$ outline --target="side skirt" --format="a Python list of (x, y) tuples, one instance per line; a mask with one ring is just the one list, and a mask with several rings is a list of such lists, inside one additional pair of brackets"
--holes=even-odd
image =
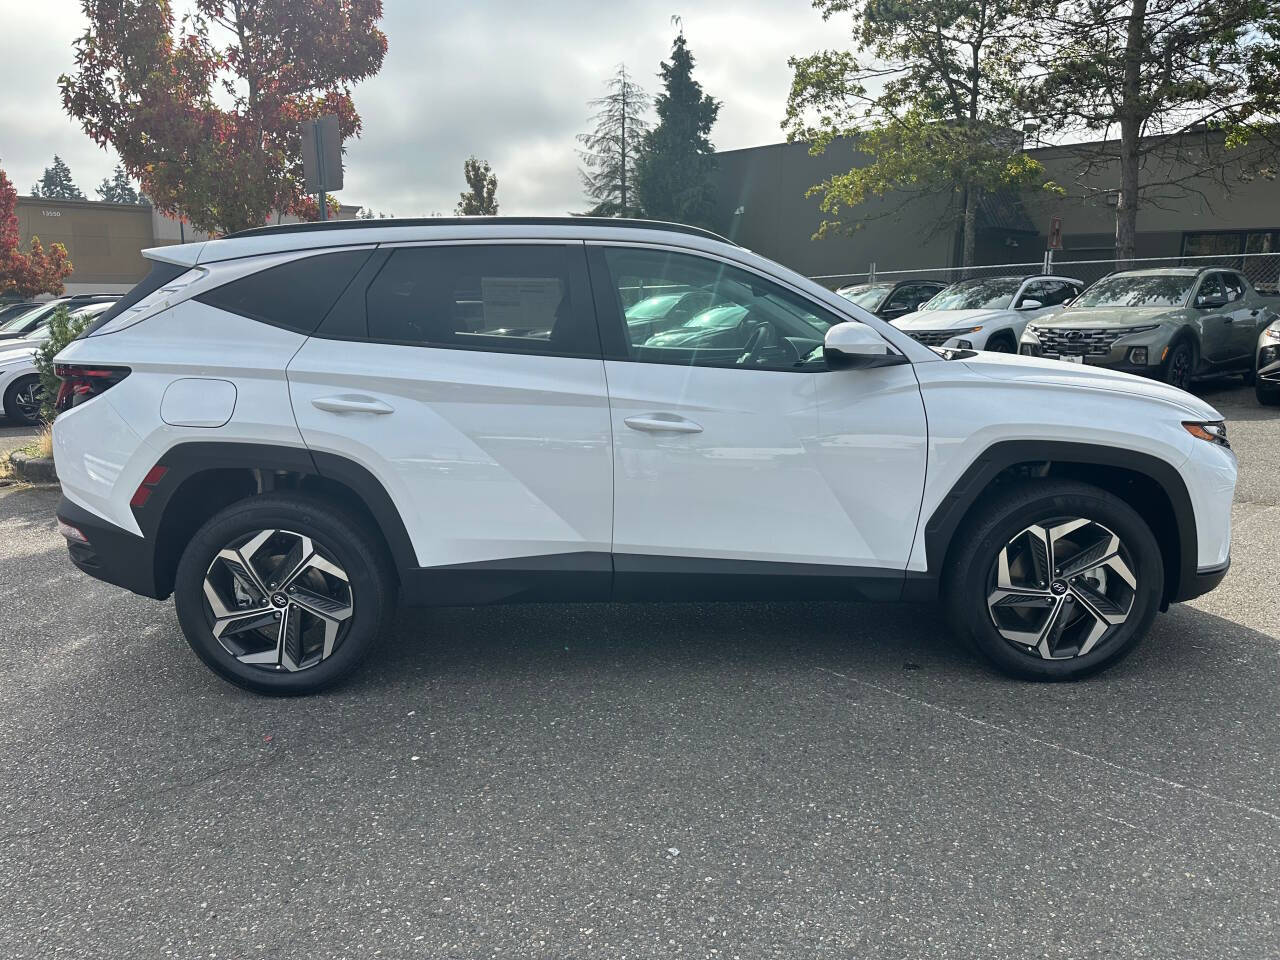
[[(902, 599), (907, 575), (899, 570), (850, 566), (705, 558), (581, 552), (403, 570), (401, 599), (407, 605), (436, 606), (539, 602), (701, 600), (817, 600), (896, 601)], [(930, 578), (912, 574), (912, 599), (928, 599), (938, 591)]]

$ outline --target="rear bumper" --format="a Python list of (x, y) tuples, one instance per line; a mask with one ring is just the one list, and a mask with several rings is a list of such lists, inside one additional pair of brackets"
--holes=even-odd
[(1230, 557), (1226, 562), (1211, 568), (1198, 569), (1194, 577), (1188, 578), (1188, 582), (1182, 584), (1175, 602), (1187, 601), (1203, 595), (1213, 590), (1222, 582), (1230, 568)]
[(120, 528), (70, 501), (63, 495), (55, 512), (59, 520), (79, 530), (87, 538), (88, 543), (68, 540), (69, 555), (73, 564), (83, 572), (95, 578), (152, 599), (164, 599), (169, 593), (158, 590), (155, 577), (154, 546), (150, 541)]

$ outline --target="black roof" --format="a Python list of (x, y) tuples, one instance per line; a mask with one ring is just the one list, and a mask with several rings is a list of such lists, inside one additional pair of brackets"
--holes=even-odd
[(392, 218), (337, 220), (270, 225), (248, 229), (229, 234), (225, 238), (235, 238), (277, 234), (389, 227), (407, 227), (469, 225), (522, 226), (553, 226), (566, 225), (657, 230), (699, 236), (728, 243), (733, 243), (726, 238), (709, 230), (689, 225), (652, 220), (587, 216), (539, 217), (474, 216), (467, 217)]

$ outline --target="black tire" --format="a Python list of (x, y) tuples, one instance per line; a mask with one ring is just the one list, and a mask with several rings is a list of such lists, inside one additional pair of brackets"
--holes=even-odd
[[(33, 374), (16, 379), (5, 392), (3, 400), (4, 411), (9, 420), (15, 423), (25, 425), (36, 425), (42, 422), (39, 409), (40, 405), (40, 396), (39, 392), (40, 376)], [(34, 386), (37, 391), (35, 406), (30, 407), (20, 399), (20, 394)]]
[(1242, 382), (1245, 387), (1253, 386), (1256, 381), (1256, 370), (1252, 367), (1251, 367), (1242, 372)]
[[(944, 573), (944, 599), (949, 617), (957, 632), (1000, 670), (1014, 677), (1038, 681), (1061, 681), (1083, 678), (1121, 660), (1144, 638), (1160, 605), (1164, 584), (1164, 565), (1158, 543), (1144, 520), (1124, 500), (1089, 484), (1066, 480), (1032, 480), (1002, 488), (979, 506), (965, 522), (949, 555)], [(997, 629), (987, 602), (1000, 550), (1028, 526), (1056, 518), (1084, 518), (1105, 527), (1119, 537), (1129, 553), (1137, 586), (1127, 618), (1089, 652), (1066, 659), (1044, 659), (1007, 640)]]
[(1188, 340), (1182, 340), (1172, 346), (1163, 366), (1161, 379), (1167, 383), (1184, 390), (1189, 390), (1194, 371), (1196, 357), (1193, 345)]
[(1001, 334), (993, 337), (989, 340), (985, 349), (989, 352), (1011, 354), (1017, 352), (1017, 348), (1011, 336)]
[[(272, 493), (236, 502), (213, 516), (190, 539), (177, 567), (174, 595), (178, 619), (188, 642), (204, 663), (225, 680), (258, 693), (277, 696), (293, 696), (313, 693), (343, 681), (360, 665), (392, 622), (396, 600), (396, 578), (384, 545), (367, 524), (331, 501), (298, 493)], [(204, 594), (205, 578), (219, 551), (244, 537), (263, 530), (283, 530), (311, 538), (317, 550), (345, 570), (349, 584), (350, 614), (329, 657), (296, 672), (243, 663), (229, 652), (213, 634), (212, 609)]]
[(1255, 381), (1254, 387), (1256, 398), (1259, 404), (1267, 406), (1275, 406), (1280, 405), (1280, 387), (1263, 383), (1262, 381)]

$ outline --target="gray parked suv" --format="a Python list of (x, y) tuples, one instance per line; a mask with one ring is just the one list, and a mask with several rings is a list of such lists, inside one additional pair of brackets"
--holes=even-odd
[(1115, 273), (1092, 285), (1064, 311), (1028, 325), (1022, 337), (1020, 353), (1111, 368), (1158, 378), (1185, 390), (1194, 377), (1217, 373), (1239, 373), (1252, 382), (1255, 368), (1255, 349), (1260, 331), (1277, 318), (1280, 300), (1259, 294), (1244, 276), (1233, 269), (1215, 268), (1159, 268)]

